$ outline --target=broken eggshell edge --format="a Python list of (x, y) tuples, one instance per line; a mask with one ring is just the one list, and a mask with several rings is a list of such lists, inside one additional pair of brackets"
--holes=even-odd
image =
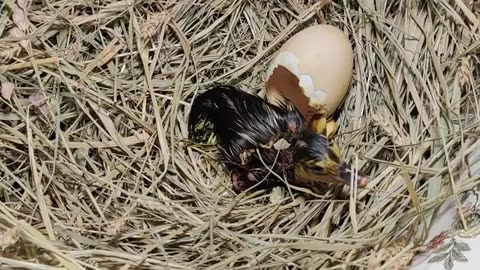
[[(317, 115), (323, 115), (328, 116), (332, 114), (339, 104), (325, 104), (328, 93), (322, 89), (315, 88), (313, 79), (309, 74), (300, 74), (299, 60), (294, 53), (287, 51), (283, 51), (278, 53), (274, 56), (274, 60), (267, 70), (266, 75), (266, 95), (268, 100), (275, 104), (277, 100), (285, 98), (289, 99), (297, 108), (302, 114), (308, 122)], [(276, 87), (275, 83), (280, 80), (284, 80), (281, 87)], [(275, 78), (276, 73), (282, 73), (279, 78)], [(343, 93), (342, 100), (347, 91)]]
[(291, 52), (287, 51), (282, 51), (275, 57), (275, 61), (270, 66), (267, 71), (267, 89), (269, 84), (268, 82), (270, 78), (278, 67), (283, 66), (294, 75), (299, 79), (298, 85), (302, 91), (305, 96), (309, 98), (308, 105), (313, 108), (320, 109), (318, 104), (321, 104), (325, 100), (327, 93), (321, 89), (315, 89), (313, 80), (310, 75), (304, 74), (300, 74), (299, 65), (299, 61), (297, 57)]
[(332, 25), (320, 24), (305, 28), (288, 39), (274, 55), (271, 63), (268, 67), (266, 77), (266, 89), (267, 99), (273, 103), (278, 103), (287, 98), (299, 109), (309, 122), (314, 115), (318, 120), (322, 116), (329, 117), (335, 112), (344, 100), (350, 87), (353, 73), (354, 58), (352, 45), (344, 31)]

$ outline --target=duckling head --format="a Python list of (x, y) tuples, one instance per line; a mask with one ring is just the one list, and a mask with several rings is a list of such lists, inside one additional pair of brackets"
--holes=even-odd
[(336, 143), (328, 140), (325, 136), (318, 134), (308, 134), (299, 139), (295, 144), (294, 161), (295, 165), (294, 170), (296, 181), (306, 184), (313, 184), (317, 182), (321, 182), (333, 184), (338, 184), (351, 185), (351, 178), (355, 179), (355, 174), (357, 174), (357, 186), (361, 188), (365, 187), (367, 183), (367, 177), (359, 172), (352, 171), (349, 165), (342, 160), (340, 149)]

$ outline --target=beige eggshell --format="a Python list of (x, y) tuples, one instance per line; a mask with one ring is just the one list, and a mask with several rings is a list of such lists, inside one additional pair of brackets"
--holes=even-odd
[(280, 97), (285, 97), (295, 104), (308, 121), (316, 114), (331, 115), (341, 103), (349, 89), (353, 71), (353, 51), (350, 42), (345, 34), (338, 28), (328, 25), (315, 25), (302, 30), (290, 38), (279, 50), (275, 55), (267, 71), (266, 86), (266, 95), (268, 100), (273, 103)]

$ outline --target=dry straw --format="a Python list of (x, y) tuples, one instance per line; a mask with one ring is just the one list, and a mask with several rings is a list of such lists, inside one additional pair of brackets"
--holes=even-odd
[[(261, 1), (245, 0), (83, 1), (55, 0), (45, 1), (7, 0), (0, 3), (0, 172), (0, 267), (17, 267), (29, 269), (247, 269), (401, 269), (421, 246), (433, 212), (446, 197), (477, 186), (479, 178), (466, 174), (466, 156), (478, 143), (480, 111), (479, 94), (480, 5), (471, 0), (405, 1), (372, 0), (342, 1)], [(262, 92), (265, 72), (272, 54), (295, 32), (318, 22), (336, 25), (348, 34), (355, 51), (355, 71), (350, 93), (341, 109), (338, 121), (341, 127), (338, 138), (347, 159), (365, 170), (372, 179), (367, 190), (333, 189), (324, 196), (291, 188), (235, 195), (231, 192), (228, 178), (213, 159), (215, 150), (188, 146), (183, 139), (186, 135), (186, 118), (192, 98), (212, 83), (222, 82), (236, 84), (251, 92)]]

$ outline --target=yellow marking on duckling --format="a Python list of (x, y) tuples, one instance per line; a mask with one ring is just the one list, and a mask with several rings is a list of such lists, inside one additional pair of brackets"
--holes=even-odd
[(330, 159), (327, 159), (326, 162), (325, 167), (324, 167), (326, 171), (330, 174), (337, 175), (338, 170), (339, 166), (339, 164)]
[(211, 122), (209, 121), (204, 120), (200, 120), (200, 121), (196, 123), (194, 128), (195, 128), (196, 131), (201, 131), (205, 129), (206, 128), (211, 125)]
[(331, 138), (336, 132), (338, 128), (338, 126), (335, 121), (331, 120), (327, 122), (326, 125), (325, 129), (324, 134), (327, 138)]
[(319, 161), (320, 160), (310, 160), (306, 162), (305, 162), (308, 167), (321, 166), (322, 168), (325, 164), (323, 160)]
[(215, 144), (216, 142), (216, 138), (215, 134), (212, 133), (207, 140), (207, 144)]
[[(307, 166), (313, 169), (315, 167), (320, 167), (324, 169), (324, 172), (321, 174), (332, 174), (336, 175), (338, 170), (339, 164), (328, 157), (325, 158), (327, 159), (320, 161), (316, 161), (312, 162)], [(317, 174), (319, 173), (314, 173)]]
[(313, 132), (317, 134), (321, 134), (328, 138), (332, 138), (335, 133), (337, 132), (338, 128), (338, 126), (335, 121), (331, 119), (326, 119), (328, 118), (323, 115), (319, 114), (319, 115), (314, 116), (310, 122), (309, 127), (309, 129)]
[(294, 169), (295, 176), (296, 180), (305, 184), (313, 186), (315, 182), (320, 182), (334, 184), (338, 184), (338, 182), (335, 177), (331, 177), (335, 174), (329, 173), (324, 173), (320, 174), (313, 172), (311, 168), (306, 167), (301, 164), (297, 164)]
[(306, 171), (304, 166), (300, 164), (296, 164), (298, 165), (295, 165), (294, 170), (295, 178), (299, 181), (305, 183), (307, 183), (312, 182), (311, 175), (308, 173)]
[(339, 160), (340, 158), (341, 160), (341, 151), (338, 145), (334, 142), (332, 142), (330, 147), (329, 147)]
[(319, 134), (324, 134), (326, 128), (327, 122), (327, 121), (326, 117), (321, 117), (317, 119), (313, 119), (310, 124), (310, 128), (312, 132)]

